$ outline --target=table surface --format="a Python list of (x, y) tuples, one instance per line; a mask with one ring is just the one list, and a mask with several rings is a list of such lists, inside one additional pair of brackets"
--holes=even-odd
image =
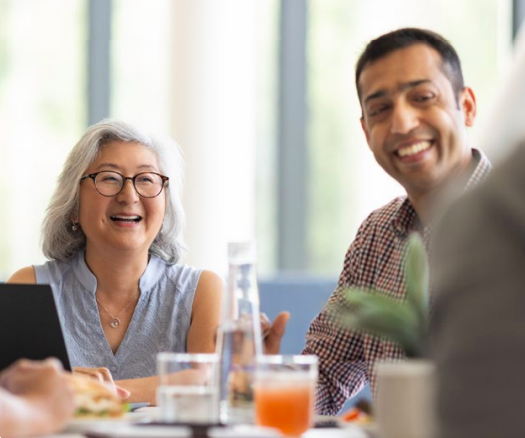
[[(194, 437), (203, 438), (207, 435), (194, 435), (188, 429), (159, 426), (134, 426), (125, 420), (115, 421), (110, 420), (95, 422), (74, 420), (66, 431), (58, 434), (45, 436), (48, 438), (85, 438), (89, 430), (102, 432), (105, 437), (126, 438), (150, 438), (161, 437), (165, 438), (169, 436), (176, 437)], [(372, 429), (363, 428), (356, 425), (349, 425), (342, 428), (317, 428), (311, 429), (301, 436), (304, 438), (378, 438)], [(264, 429), (253, 426), (239, 426), (241, 427), (228, 429), (216, 428), (209, 434), (214, 438), (273, 438), (280, 436), (273, 431), (268, 429), (268, 433), (264, 433)], [(128, 418), (132, 421), (155, 419), (158, 411), (156, 407), (147, 407), (130, 414)]]

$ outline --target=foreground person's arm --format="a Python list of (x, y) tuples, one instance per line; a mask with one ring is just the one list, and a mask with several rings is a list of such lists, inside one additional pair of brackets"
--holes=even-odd
[(69, 385), (66, 374), (62, 370), (60, 363), (54, 359), (49, 359), (43, 362), (36, 362), (24, 360), (18, 362), (0, 374), (0, 426), (0, 437), (19, 437), (40, 434), (46, 434), (61, 430), (74, 413), (74, 399), (73, 392)]

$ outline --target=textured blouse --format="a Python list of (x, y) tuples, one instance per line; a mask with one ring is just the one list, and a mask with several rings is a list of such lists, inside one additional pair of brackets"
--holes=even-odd
[(49, 261), (42, 265), (34, 266), (37, 284), (51, 284), (59, 314), (70, 360), (73, 367), (107, 367), (111, 372), (115, 380), (127, 379), (152, 376), (156, 374), (156, 354), (163, 351), (180, 352), (187, 352), (187, 340), (195, 291), (202, 271), (185, 265), (171, 265), (151, 254), (148, 265), (139, 282), (140, 296), (126, 333), (116, 353), (112, 352), (102, 328), (95, 296), (97, 288), (97, 279), (87, 266), (83, 252), (67, 262)]

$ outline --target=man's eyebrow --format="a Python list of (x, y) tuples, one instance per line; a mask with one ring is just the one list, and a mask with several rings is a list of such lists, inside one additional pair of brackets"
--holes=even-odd
[[(427, 79), (419, 79), (421, 80), (417, 80), (406, 82), (408, 83), (403, 83), (399, 88), (400, 91), (403, 91), (407, 89), (416, 87), (422, 84), (431, 82), (431, 80)], [(365, 98), (364, 103), (366, 103), (370, 101), (371, 100), (381, 98), (387, 95), (388, 94), (387, 90), (379, 90), (369, 95)]]
[(385, 90), (378, 90), (378, 91), (367, 96), (364, 101), (365, 104), (372, 100), (383, 97), (387, 95), (387, 91)]
[(419, 79), (421, 80), (417, 80), (411, 81), (401, 85), (400, 89), (403, 90), (410, 89), (408, 88), (413, 88), (422, 84), (427, 83), (431, 83), (431, 80), (427, 79)]

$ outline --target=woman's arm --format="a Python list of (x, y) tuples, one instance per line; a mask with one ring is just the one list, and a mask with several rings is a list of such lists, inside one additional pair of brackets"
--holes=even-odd
[(156, 405), (156, 390), (159, 384), (159, 380), (157, 376), (150, 376), (152, 377), (139, 378), (115, 381), (115, 384), (119, 387), (129, 391), (131, 394), (126, 400), (126, 402), (134, 403), (137, 402), (149, 402), (153, 405)]
[(29, 266), (19, 270), (12, 275), (7, 281), (7, 283), (33, 284), (37, 283), (36, 282), (36, 278), (35, 271), (33, 266)]
[(187, 340), (187, 349), (189, 353), (215, 353), (215, 345), (216, 331), (219, 324), (222, 298), (225, 285), (221, 277), (210, 271), (203, 271), (199, 280), (194, 299), (192, 313), (191, 322)]
[[(203, 271), (200, 277), (195, 294), (192, 311), (191, 322), (187, 340), (187, 349), (189, 353), (211, 353), (215, 352), (215, 339), (220, 317), (220, 310), (224, 285), (223, 280), (216, 274), (210, 271)], [(149, 402), (156, 405), (156, 390), (159, 383), (158, 377), (154, 376), (150, 377), (116, 381), (116, 385), (131, 392), (131, 394), (127, 401), (132, 402)]]

